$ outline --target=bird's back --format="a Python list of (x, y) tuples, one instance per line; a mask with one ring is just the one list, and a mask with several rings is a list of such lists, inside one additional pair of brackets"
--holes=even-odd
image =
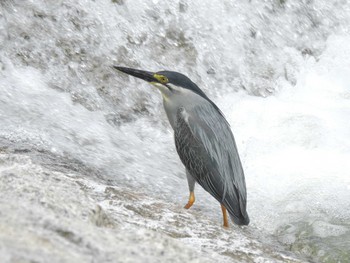
[(174, 128), (176, 149), (184, 165), (199, 184), (215, 198), (226, 207), (234, 222), (239, 225), (245, 225), (249, 224), (249, 218), (246, 209), (246, 202), (247, 198), (244, 174), (234, 138), (229, 125), (222, 114), (209, 102), (199, 104), (189, 107), (180, 107), (177, 112), (176, 123)]

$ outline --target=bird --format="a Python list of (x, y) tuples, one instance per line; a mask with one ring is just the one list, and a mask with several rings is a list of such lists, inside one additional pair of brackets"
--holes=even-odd
[(185, 208), (189, 209), (195, 201), (194, 189), (196, 183), (199, 185), (220, 203), (223, 217), (223, 227), (229, 228), (227, 211), (234, 224), (239, 225), (248, 225), (250, 221), (247, 211), (247, 193), (244, 173), (234, 137), (229, 124), (218, 106), (192, 81), (186, 75), (173, 71), (162, 71), (154, 72), (112, 65), (119, 71), (153, 84), (160, 92), (163, 98), (163, 104), (167, 117), (174, 132), (175, 146), (179, 157), (186, 169), (186, 175), (190, 194)]

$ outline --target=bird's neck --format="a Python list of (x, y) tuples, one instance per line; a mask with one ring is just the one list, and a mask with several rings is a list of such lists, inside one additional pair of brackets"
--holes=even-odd
[(204, 101), (204, 99), (198, 95), (194, 93), (185, 91), (185, 92), (180, 93), (173, 95), (170, 97), (164, 97), (163, 95), (163, 105), (169, 121), (173, 129), (175, 128), (176, 122), (176, 117), (178, 109), (181, 107), (188, 111), (190, 111), (194, 106), (202, 104), (200, 103)]
[(176, 118), (176, 113), (178, 109), (181, 106), (176, 105), (171, 101), (163, 97), (163, 105), (167, 116), (170, 124), (174, 130)]

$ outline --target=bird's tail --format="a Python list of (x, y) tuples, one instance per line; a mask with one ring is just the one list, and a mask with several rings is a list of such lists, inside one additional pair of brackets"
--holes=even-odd
[(248, 214), (246, 210), (246, 202), (241, 198), (237, 200), (237, 196), (235, 196), (227, 195), (223, 203), (230, 215), (231, 219), (235, 224), (240, 225), (248, 225), (250, 221)]
[(241, 217), (237, 217), (230, 214), (231, 220), (235, 223), (233, 224), (240, 225), (248, 225), (250, 222), (249, 216), (248, 215), (244, 217), (243, 216)]

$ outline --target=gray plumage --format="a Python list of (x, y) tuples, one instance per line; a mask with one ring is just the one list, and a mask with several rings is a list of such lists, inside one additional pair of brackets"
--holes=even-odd
[(161, 71), (156, 73), (140, 70), (115, 66), (116, 69), (128, 74), (145, 80), (155, 85), (161, 92), (163, 96), (163, 102), (166, 113), (174, 132), (176, 149), (180, 158), (186, 169), (188, 183), (190, 194), (189, 202), (184, 208), (190, 208), (194, 201), (194, 190), (195, 182), (197, 182), (221, 204), (224, 218), (224, 226), (228, 226), (226, 219), (226, 208), (234, 222), (239, 225), (249, 225), (249, 218), (246, 210), (247, 196), (244, 174), (234, 138), (228, 123), (219, 109), (205, 94), (196, 84), (183, 74), (171, 71)]
[(186, 110), (182, 107), (178, 109), (174, 131), (176, 148), (180, 158), (188, 171), (197, 182), (219, 202), (224, 205), (235, 223), (239, 225), (245, 225), (249, 224), (249, 218), (246, 209), (246, 202), (247, 198), (244, 174), (233, 135), (227, 122), (221, 113), (218, 112), (210, 103), (202, 104)]

